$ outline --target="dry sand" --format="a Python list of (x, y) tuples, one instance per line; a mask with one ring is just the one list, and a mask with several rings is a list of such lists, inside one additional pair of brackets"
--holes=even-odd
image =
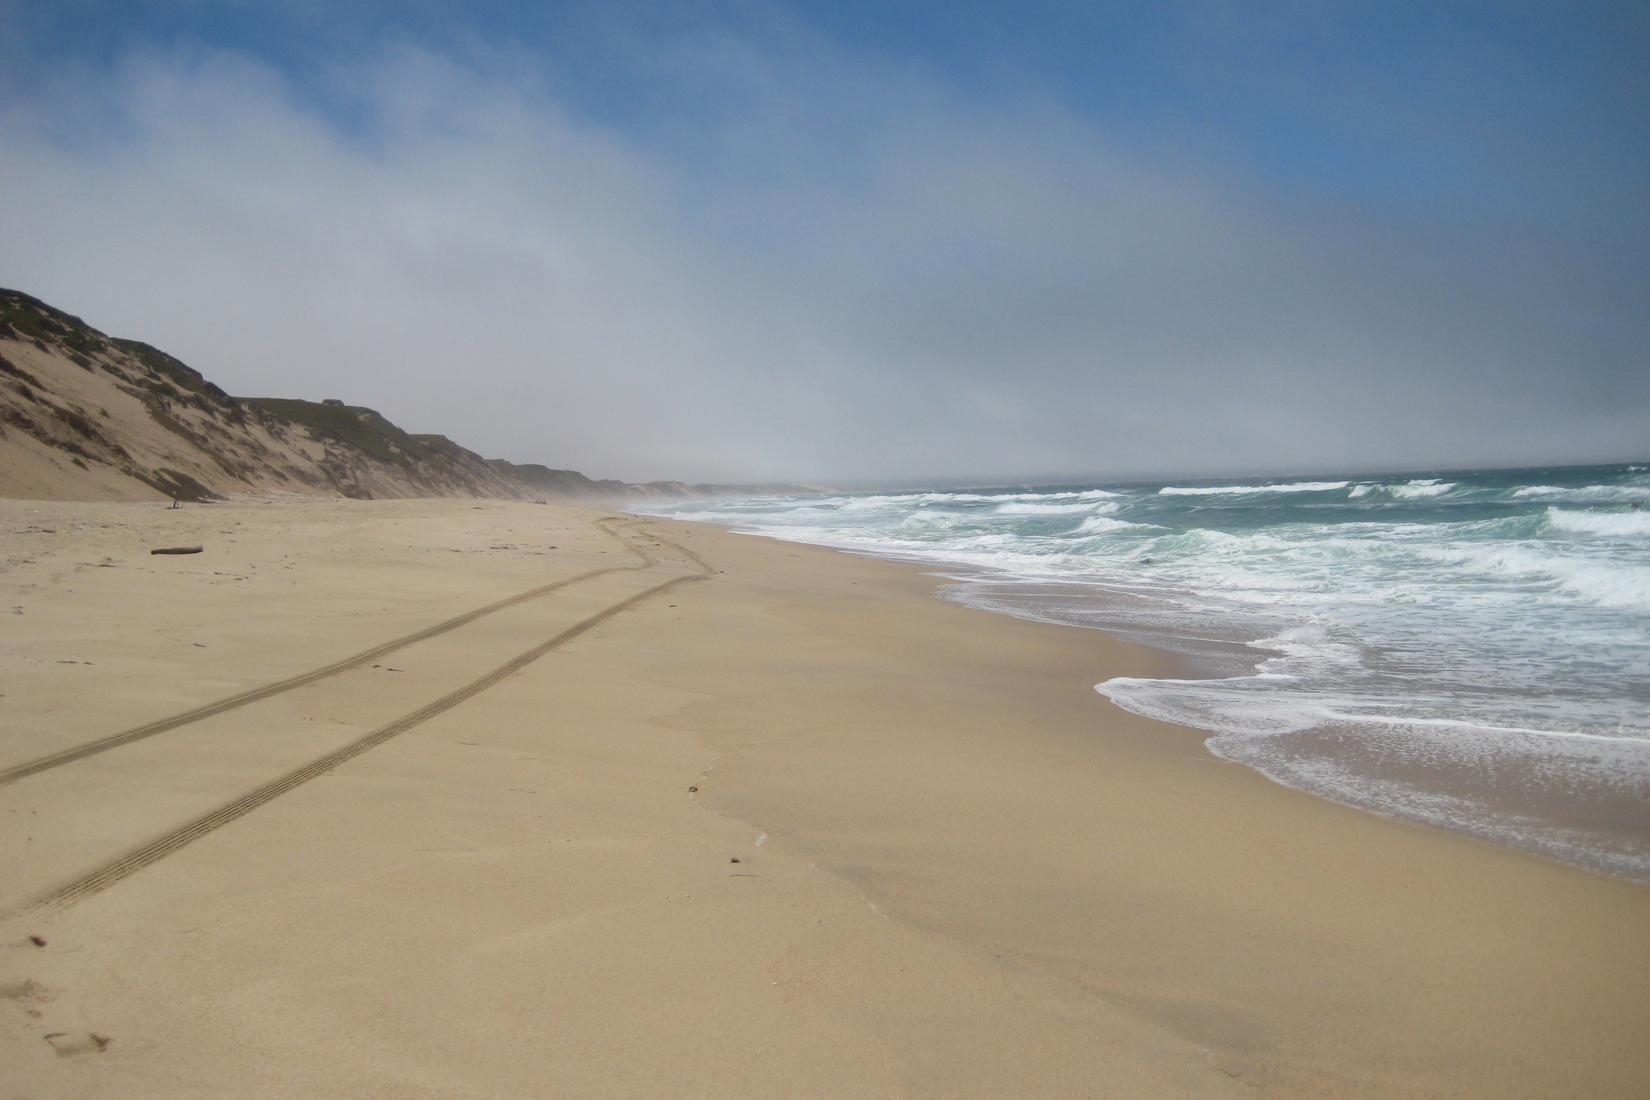
[[(1105, 676), (1149, 672), (1160, 659), (1099, 634), (991, 616), (930, 598), (934, 582), (912, 569), (687, 525), (608, 519), (584, 509), (501, 503), (284, 500), (207, 505), (0, 503), (0, 1097), (1038, 1096), (1645, 1096), (1650, 1066), (1650, 891), (1484, 843), (1358, 813), (1287, 790), (1207, 754), (1197, 734), (1120, 713), (1091, 689)], [(240, 695), (236, 705), (166, 729), (154, 720)], [(461, 622), (455, 617), (561, 581), (571, 582)], [(150, 557), (151, 546), (203, 543), (198, 556)], [(331, 666), (332, 671), (260, 697), (246, 694)]]

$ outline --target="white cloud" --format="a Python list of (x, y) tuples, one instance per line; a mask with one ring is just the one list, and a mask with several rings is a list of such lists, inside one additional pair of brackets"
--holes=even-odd
[[(980, 105), (915, 71), (823, 49), (774, 54), (729, 37), (690, 40), (666, 56), (666, 80), (706, 102), (656, 116), (654, 131), (596, 121), (555, 98), (521, 57), (470, 50), (450, 58), (402, 48), (304, 87), (244, 56), (203, 51), (131, 56), (112, 74), (72, 73), (0, 119), (0, 277), (112, 331), (164, 346), (236, 393), (340, 398), (373, 405), (412, 431), (442, 431), (487, 454), (629, 477), (838, 479), (1260, 469), (1597, 457), (1639, 442), (1623, 407), (1646, 411), (1644, 385), (1622, 390), (1644, 322), (1628, 313), (1631, 287), (1586, 287), (1586, 248), (1564, 239), (1508, 238), (1506, 225), (1440, 225), (1428, 214), (1283, 203), (1218, 163), (1162, 142), (1148, 155), (1049, 100)], [(1600, 434), (1576, 429), (1606, 407)]]

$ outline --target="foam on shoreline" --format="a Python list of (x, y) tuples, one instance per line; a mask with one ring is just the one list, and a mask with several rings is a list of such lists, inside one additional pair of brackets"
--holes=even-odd
[(1211, 749), (1277, 780), (1347, 804), (1511, 843), (1598, 870), (1650, 881), (1650, 821), (1634, 807), (1650, 800), (1650, 662), (1650, 515), (1628, 506), (1650, 499), (1650, 479), (1630, 467), (1497, 471), (1400, 478), (1318, 478), (1256, 484), (1099, 486), (752, 499), (668, 514), (717, 522), (743, 531), (944, 567), (952, 580), (946, 598), (1021, 617), (1100, 629), (1172, 652), (1190, 661), (1190, 679), (1101, 683), (1101, 692), (1136, 713), (1209, 732)]

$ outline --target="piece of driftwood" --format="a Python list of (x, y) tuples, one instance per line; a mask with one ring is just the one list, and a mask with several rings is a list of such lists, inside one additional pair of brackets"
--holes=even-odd
[(203, 552), (203, 546), (181, 546), (179, 547), (171, 547), (155, 548), (150, 551), (151, 555), (180, 555), (195, 554)]

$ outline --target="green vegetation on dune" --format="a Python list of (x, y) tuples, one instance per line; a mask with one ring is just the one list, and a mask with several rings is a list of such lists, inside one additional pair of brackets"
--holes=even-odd
[(339, 402), (321, 402), (284, 398), (241, 398), (242, 403), (277, 419), (306, 428), (319, 439), (357, 450), (370, 457), (406, 469), (410, 469), (429, 448), (370, 408), (343, 405)]
[(67, 348), (71, 354), (81, 357), (108, 350), (107, 338), (79, 318), (50, 306), (23, 292), (0, 288), (0, 336), (15, 334), (21, 338), (41, 343), (52, 342)]
[[(113, 344), (174, 385), (205, 401), (195, 400), (196, 405), (209, 404), (240, 415), (238, 403), (220, 388), (206, 380), (202, 374), (168, 354), (140, 341), (116, 338)], [(189, 400), (178, 395), (170, 394), (174, 399)]]

